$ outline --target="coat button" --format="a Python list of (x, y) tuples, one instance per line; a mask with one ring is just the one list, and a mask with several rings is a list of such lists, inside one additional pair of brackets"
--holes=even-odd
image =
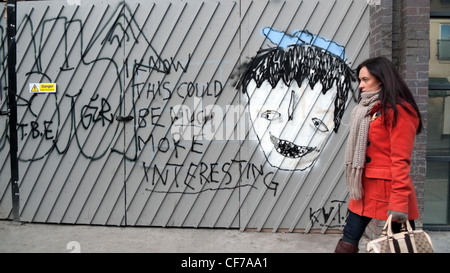
[(367, 146), (370, 146), (371, 142), (370, 144), (370, 141), (367, 141)]
[(370, 163), (371, 162), (371, 158), (368, 156), (366, 156), (366, 163)]

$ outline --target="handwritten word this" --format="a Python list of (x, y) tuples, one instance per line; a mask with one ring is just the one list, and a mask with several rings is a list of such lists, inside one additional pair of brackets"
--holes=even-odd
[(147, 99), (161, 98), (164, 100), (168, 100), (174, 95), (175, 95), (181, 98), (192, 97), (216, 97), (220, 96), (224, 88), (222, 82), (216, 80), (212, 82), (201, 83), (193, 82), (184, 82), (175, 85), (168, 81), (159, 81), (156, 83), (148, 83), (138, 82), (133, 84), (134, 90), (139, 94), (146, 94)]

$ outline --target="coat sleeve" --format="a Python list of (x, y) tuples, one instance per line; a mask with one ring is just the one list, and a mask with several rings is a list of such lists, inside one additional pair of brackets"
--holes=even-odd
[[(392, 126), (392, 121), (388, 126), (390, 133), (391, 161), (391, 172), (392, 176), (391, 191), (389, 202), (388, 209), (408, 213), (408, 204), (410, 194), (415, 194), (413, 182), (409, 174), (410, 170), (411, 159), (416, 133), (418, 127), (419, 119), (416, 117), (410, 114), (401, 106), (397, 104), (398, 112), (396, 126)], [(393, 116), (393, 112), (391, 111), (391, 117)]]

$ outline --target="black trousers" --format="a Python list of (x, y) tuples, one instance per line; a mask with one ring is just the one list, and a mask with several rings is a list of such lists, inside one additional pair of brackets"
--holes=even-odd
[[(343, 234), (342, 240), (346, 242), (351, 243), (358, 246), (360, 240), (367, 226), (372, 219), (372, 218), (361, 216), (352, 212), (349, 210), (349, 214), (347, 219), (347, 223), (344, 229)], [(392, 232), (396, 233), (400, 232), (401, 224), (393, 221), (392, 224)], [(414, 220), (409, 220), (412, 228), (415, 229), (415, 225)]]

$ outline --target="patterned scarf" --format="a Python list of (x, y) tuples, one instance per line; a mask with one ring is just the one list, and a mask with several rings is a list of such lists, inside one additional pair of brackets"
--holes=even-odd
[(358, 200), (362, 198), (363, 194), (361, 179), (364, 166), (370, 120), (370, 113), (374, 105), (378, 102), (381, 89), (373, 92), (362, 92), (359, 104), (352, 110), (349, 136), (347, 142), (345, 158), (346, 170), (346, 180), (350, 195), (352, 199)]

